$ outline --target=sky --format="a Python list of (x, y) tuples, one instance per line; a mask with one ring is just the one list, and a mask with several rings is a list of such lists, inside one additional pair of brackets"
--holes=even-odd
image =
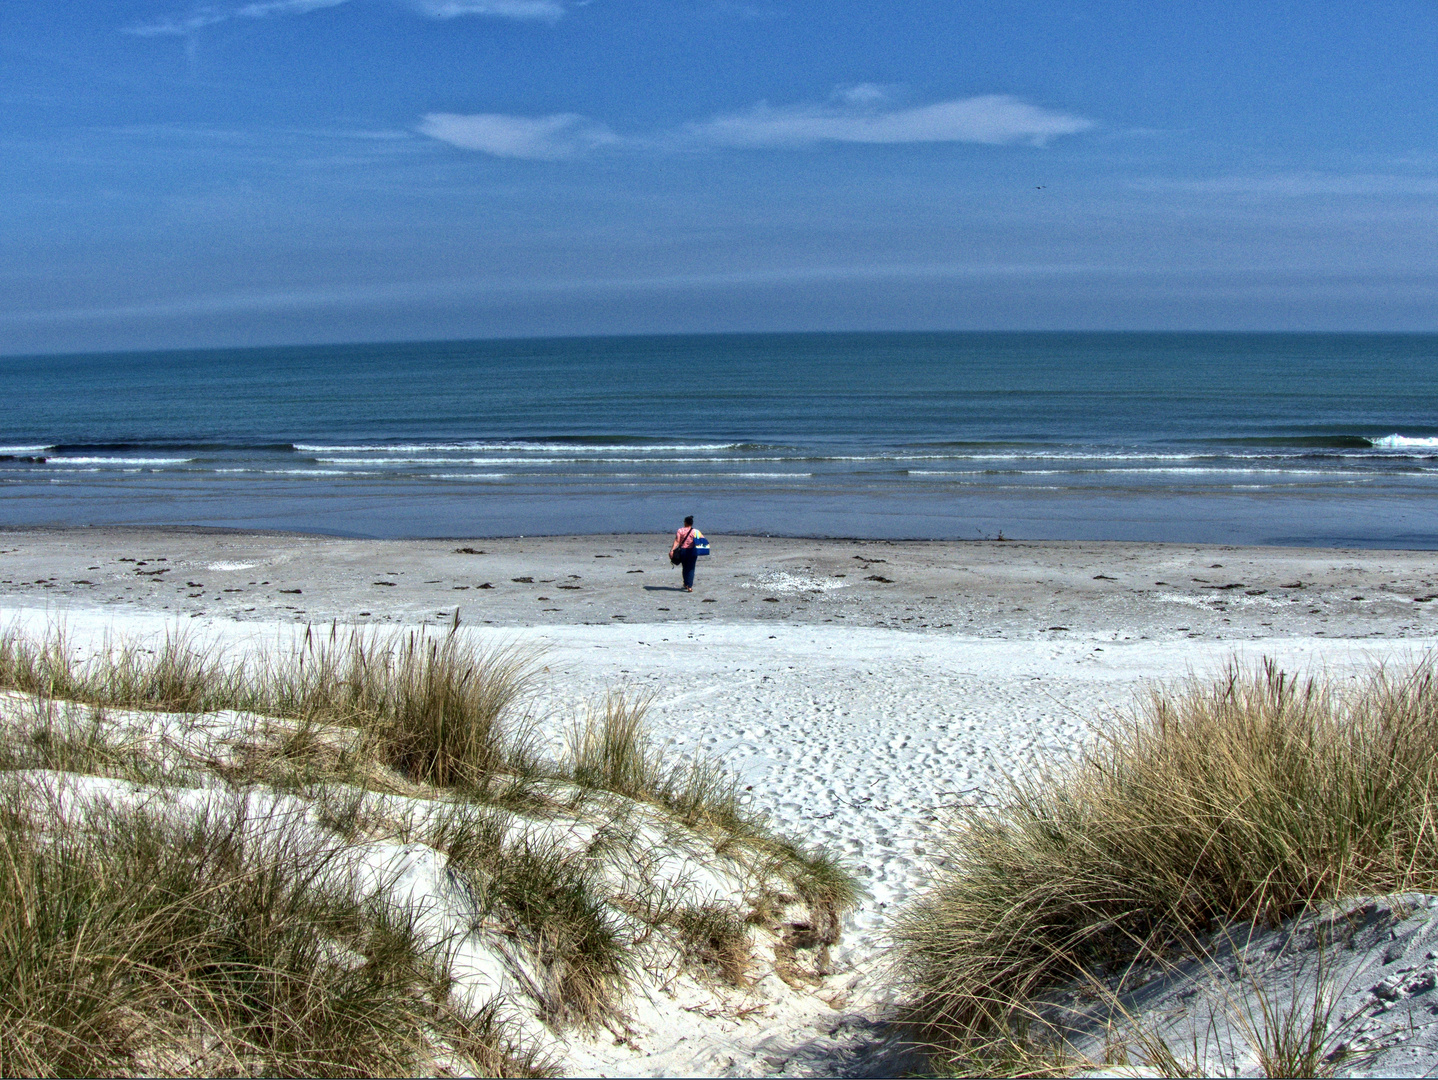
[(825, 0), (4, 0), (0, 5), (0, 354), (355, 341), (631, 333), (833, 330), (1438, 330), (1438, 2)]

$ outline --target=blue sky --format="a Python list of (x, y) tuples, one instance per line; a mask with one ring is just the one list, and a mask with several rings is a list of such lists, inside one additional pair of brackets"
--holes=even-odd
[(1438, 4), (1416, 3), (930, 2), (626, 0), (6, 0), (0, 7), (0, 353), (301, 342), (596, 333), (855, 329), (1438, 329)]

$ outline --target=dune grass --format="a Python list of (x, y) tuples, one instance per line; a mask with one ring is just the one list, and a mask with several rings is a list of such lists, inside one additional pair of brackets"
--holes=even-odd
[(439, 638), (422, 630), (383, 635), (331, 626), (327, 634), (308, 630), (290, 651), (241, 658), (172, 630), (153, 649), (138, 640), (109, 641), (81, 661), (60, 628), (37, 640), (10, 629), (0, 635), (0, 686), (48, 699), (83, 702), (102, 707), (205, 713), (229, 709), (298, 721), (302, 739), (316, 724), (356, 728), (363, 737), (365, 751), (417, 782), (442, 786), (485, 786), (497, 773), (523, 771), (529, 765), (524, 733), (510, 713), (526, 689), (533, 670), (533, 654), (519, 647), (482, 648), (460, 637), (457, 622)]
[[(311, 783), (324, 774), (366, 784), (365, 769), (376, 764), (395, 770), (413, 783), (451, 789), (489, 805), (542, 805), (538, 781), (559, 780), (654, 805), (686, 827), (714, 834), (721, 851), (737, 846), (762, 856), (786, 873), (805, 900), (847, 911), (858, 899), (854, 879), (830, 854), (773, 833), (728, 769), (700, 756), (677, 761), (650, 738), (644, 719), (649, 700), (613, 693), (571, 730), (566, 755), (559, 761), (540, 761), (532, 736), (533, 725), (519, 710), (533, 679), (537, 654), (522, 647), (481, 647), (461, 636), (457, 620), (441, 633), (418, 630), (385, 635), (358, 630), (309, 628), (291, 650), (239, 657), (175, 629), (152, 647), (139, 640), (111, 640), (80, 660), (61, 627), (36, 640), (11, 628), (0, 633), (0, 687), (33, 695), (41, 702), (82, 702), (93, 706), (196, 714), (235, 710), (294, 722), (278, 741), (252, 752), (233, 776), (272, 783)], [(96, 743), (92, 771), (106, 772), (105, 757)]]
[(13, 711), (11, 727), (0, 740), (0, 771), (39, 769), (112, 777), (148, 784), (161, 784), (173, 779), (178, 771), (159, 760), (151, 747), (136, 739), (128, 739), (113, 730), (103, 709), (84, 707), (44, 698), (32, 698)]
[(342, 1076), (409, 1075), (433, 1071), (439, 1061), (454, 1061), (479, 1075), (537, 1075), (543, 1064), (515, 1047), (491, 1013), (467, 1013), (450, 1001), (445, 957), (420, 943), (409, 912), (354, 900), (326, 884), (337, 849), (316, 850), (281, 821), (255, 821), (242, 810), (210, 812), (183, 823), (139, 809), (98, 805), (77, 828), (30, 785), (9, 784), (0, 796), (0, 910), (10, 913), (0, 921), (0, 1075), (265, 1074)]
[(543, 970), (545, 986), (535, 987), (549, 1021), (592, 1024), (610, 1014), (630, 976), (631, 957), (616, 925), (599, 901), (586, 850), (567, 850), (553, 839), (514, 833), (506, 819), (491, 812), (458, 811), (445, 816), (434, 829), (431, 840), (467, 886), (479, 921), (498, 917), (523, 935)]
[(852, 873), (829, 852), (776, 833), (742, 789), (738, 777), (720, 763), (698, 755), (678, 762), (653, 742), (644, 719), (650, 699), (613, 693), (570, 729), (566, 762), (567, 774), (579, 785), (612, 792), (661, 808), (686, 827), (712, 834), (720, 853), (741, 847), (768, 870), (785, 877), (804, 900), (832, 917), (835, 934), (840, 916), (857, 905), (860, 889)]
[(650, 738), (645, 718), (650, 699), (617, 692), (607, 695), (600, 707), (592, 709), (569, 729), (564, 763), (566, 775), (581, 787), (606, 791), (662, 808), (688, 828), (722, 831), (732, 838), (759, 837), (763, 832), (761, 819), (748, 808), (736, 776), (717, 763), (698, 756), (677, 762)]
[[(794, 902), (808, 903), (821, 945), (836, 941), (842, 914), (858, 900), (855, 878), (831, 855), (775, 833), (729, 772), (705, 758), (678, 760), (648, 736), (644, 700), (613, 694), (573, 730), (566, 754), (541, 759), (525, 703), (536, 655), (520, 648), (481, 648), (454, 624), (391, 634), (312, 628), (288, 651), (233, 654), (176, 631), (155, 642), (109, 641), (82, 658), (58, 629), (37, 640), (12, 630), (0, 634), (0, 686), (30, 695), (10, 708), (0, 748), (0, 771), (42, 769), (123, 779), (155, 787), (189, 785), (200, 772), (217, 774), (236, 790), (281, 789), (300, 795), (337, 847), (395, 835), (436, 847), (474, 900), (476, 926), (499, 931), (525, 958), (516, 969), (539, 973), (530, 990), (548, 1024), (611, 1022), (636, 971), (664, 954), (642, 948), (651, 933), (677, 951), (679, 965), (744, 986), (751, 953), (750, 923), (768, 923), (774, 933)], [(74, 1058), (50, 1043), (8, 1072), (41, 1067), (74, 1071), (170, 1069), (145, 1057), (143, 1047), (200, 1038), (208, 1065), (228, 1071), (391, 1072), (412, 1068), (424, 1055), (418, 1028), (381, 1001), (369, 1021), (336, 1012), (336, 1024), (371, 1024), (395, 1056), (364, 1049), (368, 1035), (325, 1035), (325, 1023), (313, 1024), (323, 1048), (235, 1043), (220, 1020), (201, 1018), (188, 1028), (160, 1009), (155, 1024), (113, 1043), (108, 1057)], [(611, 844), (624, 860), (646, 844), (656, 821), (747, 867), (757, 890), (741, 911), (617, 895), (595, 869)], [(174, 870), (162, 898), (143, 880), (125, 883), (137, 857), (109, 832), (131, 826), (114, 815), (90, 828), (75, 861), (122, 891), (92, 900), (99, 907), (182, 905), (187, 888), (227, 896), (215, 862)], [(304, 909), (279, 920), (296, 929), (291, 947), (328, 940), (353, 953), (363, 925), (383, 927), (394, 913), (352, 910), (300, 883), (274, 889)], [(492, 1069), (522, 1070), (534, 1065), (506, 1044), (491, 1020), (448, 1011), (442, 1038)], [(426, 999), (432, 1023), (444, 977), (433, 963), (396, 981), (397, 997)], [(545, 836), (545, 821), (562, 817), (598, 830), (588, 847)], [(435, 807), (395, 822), (366, 792), (389, 792)], [(109, 710), (174, 712), (154, 725), (114, 722)], [(212, 989), (204, 981), (172, 985), (171, 1005)], [(56, 976), (58, 986), (105, 982), (88, 970)], [(10, 910), (23, 922), (41, 895), (34, 889)], [(355, 972), (342, 964), (332, 973), (344, 1001)], [(33, 831), (22, 836), (26, 859), (47, 848)], [(220, 721), (221, 744), (204, 735), (223, 709), (242, 716)], [(637, 935), (616, 917), (617, 905), (642, 923)], [(290, 974), (324, 959), (296, 952)], [(0, 934), (18, 938), (20, 922), (0, 918)], [(667, 882), (640, 883), (639, 891), (665, 892)], [(307, 876), (296, 861), (287, 873)]]
[(909, 994), (905, 1020), (953, 1066), (986, 1048), (1012, 1044), (1032, 1016), (1033, 1001), (1056, 984), (1085, 977), (1096, 963), (1182, 949), (1217, 923), (1250, 919), (1273, 924), (1314, 903), (1350, 894), (1438, 889), (1438, 683), (1431, 658), (1402, 675), (1379, 669), (1353, 688), (1286, 674), (1269, 662), (1248, 672), (1232, 665), (1220, 677), (1161, 692), (1097, 728), (1088, 747), (1066, 768), (1012, 778), (1002, 807), (966, 811), (957, 823), (933, 887), (896, 925), (895, 968)]
[(686, 961), (692, 964), (715, 971), (725, 981), (732, 985), (742, 987), (748, 985), (752, 956), (747, 924), (735, 911), (720, 905), (707, 904), (680, 908), (670, 915), (668, 921), (676, 932)]

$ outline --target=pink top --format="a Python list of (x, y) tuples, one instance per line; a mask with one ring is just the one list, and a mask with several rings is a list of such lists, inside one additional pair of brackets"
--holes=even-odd
[(684, 526), (676, 531), (676, 545), (681, 549), (689, 549), (694, 547), (695, 539), (695, 531), (692, 527)]

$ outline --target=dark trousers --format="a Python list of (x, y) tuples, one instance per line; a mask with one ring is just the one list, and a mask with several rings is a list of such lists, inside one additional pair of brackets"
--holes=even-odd
[(681, 549), (679, 553), (683, 572), (683, 583), (686, 588), (692, 588), (694, 580), (698, 554), (694, 549)]

